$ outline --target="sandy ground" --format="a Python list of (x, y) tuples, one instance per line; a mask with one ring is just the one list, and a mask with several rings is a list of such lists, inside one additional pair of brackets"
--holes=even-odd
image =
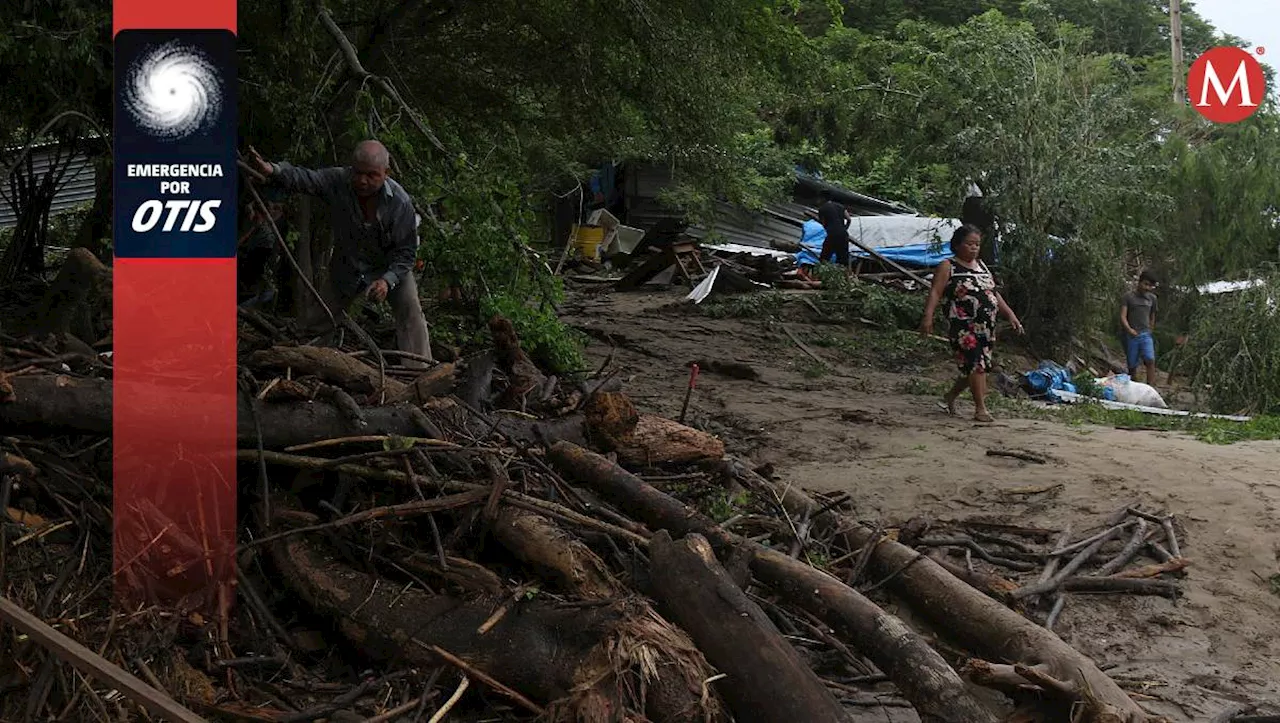
[[(713, 319), (698, 313), (675, 292), (574, 295), (564, 309), (566, 321), (594, 332), (588, 358), (599, 365), (611, 352), (601, 333), (611, 333), (627, 390), (642, 410), (677, 416), (692, 360), (745, 362), (761, 375), (757, 382), (703, 372), (690, 411), (691, 423), (723, 436), (730, 451), (773, 466), (781, 478), (814, 490), (851, 490), (860, 519), (893, 525), (915, 517), (937, 520), (972, 518), (1057, 529), (1068, 523), (1078, 530), (1092, 527), (1127, 504), (1177, 515), (1183, 555), (1193, 560), (1182, 600), (1125, 596), (1073, 596), (1055, 628), (1063, 638), (1111, 668), (1151, 711), (1178, 721), (1206, 721), (1236, 703), (1280, 700), (1280, 598), (1261, 580), (1280, 570), (1280, 441), (1213, 446), (1179, 434), (1068, 425), (1062, 422), (1007, 418), (985, 426), (941, 413), (933, 397), (907, 394), (903, 384), (915, 378), (946, 379), (943, 356), (890, 361), (891, 370), (858, 363), (834, 349), (808, 345), (827, 362), (832, 372), (815, 377), (812, 362), (776, 325), (757, 319)], [(820, 334), (867, 335), (863, 328), (786, 324), (805, 342)], [(1051, 464), (1039, 465), (985, 455), (991, 448), (1019, 448), (1049, 456)], [(883, 709), (877, 720), (917, 720), (910, 711)], [(1050, 493), (1024, 494), (1024, 489), (1056, 486)]]

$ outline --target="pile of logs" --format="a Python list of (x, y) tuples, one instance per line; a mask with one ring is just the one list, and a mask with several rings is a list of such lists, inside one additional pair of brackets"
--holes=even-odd
[[(928, 723), (1058, 720), (1137, 723), (1156, 720), (1088, 658), (1025, 613), (1028, 601), (1079, 591), (1147, 588), (1173, 595), (1173, 584), (1123, 572), (1141, 551), (1166, 550), (1161, 573), (1178, 567), (1180, 552), (1165, 520), (1134, 509), (1100, 533), (1042, 550), (995, 533), (873, 528), (858, 520), (849, 496), (816, 497), (726, 454), (723, 442), (706, 432), (638, 411), (607, 369), (576, 383), (546, 375), (524, 354), (509, 321), (492, 319), (492, 350), (423, 370), (372, 359), (368, 352), (285, 344), (268, 319), (247, 320), (242, 337), (243, 397), (238, 430), (240, 473), (242, 501), (248, 504), (239, 555), (239, 606), (222, 621), (77, 612), (56, 601), (37, 611), (48, 619), (112, 621), (89, 637), (94, 648), (211, 721), (512, 720), (686, 722), (887, 720), (886, 709), (909, 710)], [(4, 474), (49, 492), (32, 496), (35, 514), (68, 519), (85, 537), (48, 535), (24, 545), (62, 544), (76, 556), (102, 555), (103, 492), (76, 493), (72, 481), (104, 476), (100, 440), (111, 433), (111, 390), (100, 364), (10, 377), (0, 404), (0, 435), (49, 435), (5, 458)], [(95, 718), (137, 715), (110, 687), (43, 670), (30, 645), (5, 639), (22, 662), (11, 681), (0, 667), (0, 719), (79, 710)], [(27, 572), (8, 570), (8, 587), (36, 593), (40, 586), (14, 577), (49, 575), (34, 561)], [(1037, 579), (1020, 584), (997, 577), (990, 565), (1004, 560)], [(1123, 548), (1090, 577), (1084, 567), (1117, 540)], [(910, 625), (888, 610), (889, 602), (910, 612)]]

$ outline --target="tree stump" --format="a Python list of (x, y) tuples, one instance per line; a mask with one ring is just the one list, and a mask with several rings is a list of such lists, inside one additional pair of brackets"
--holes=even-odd
[(723, 457), (726, 449), (723, 441), (707, 433), (656, 415), (641, 414), (629, 439), (623, 441), (616, 450), (623, 465), (649, 466), (672, 463), (683, 464), (717, 460)]

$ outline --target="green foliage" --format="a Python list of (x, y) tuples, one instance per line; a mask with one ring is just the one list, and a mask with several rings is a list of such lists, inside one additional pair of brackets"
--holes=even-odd
[(905, 329), (917, 329), (923, 316), (926, 298), (922, 293), (901, 291), (848, 276), (841, 268), (824, 263), (818, 267), (817, 274), (822, 283), (821, 299), (832, 313), (852, 321), (866, 320), (883, 327)]
[(1066, 343), (1074, 331), (1100, 322), (1114, 304), (1122, 250), (1152, 233), (1132, 220), (1131, 209), (1147, 208), (1158, 200), (1149, 183), (1151, 139), (1142, 132), (1142, 110), (1126, 100), (1138, 80), (1123, 61), (1087, 55), (1080, 38), (1064, 33), (1052, 45), (1040, 39), (1032, 26), (987, 14), (957, 30), (942, 32), (946, 64), (937, 69), (951, 77), (957, 89), (982, 89), (978, 93), (957, 98), (963, 123), (954, 137), (955, 170), (977, 180), (1004, 224), (999, 257), (1005, 297), (1018, 312), (1035, 340)]
[(545, 369), (557, 374), (570, 374), (585, 371), (585, 363), (581, 350), (585, 341), (581, 333), (563, 324), (550, 306), (531, 304), (507, 295), (488, 295), (482, 302), (482, 313), (486, 319), (495, 314), (501, 314), (510, 320), (521, 340), (522, 346), (535, 362)]
[(776, 291), (761, 291), (757, 292), (709, 298), (698, 307), (703, 314), (712, 318), (749, 318), (766, 321), (779, 319), (788, 299), (786, 295)]
[(934, 361), (947, 352), (946, 344), (935, 339), (922, 337), (916, 332), (900, 330), (879, 330), (858, 328), (849, 333), (827, 333), (816, 338), (813, 343), (819, 346), (836, 349), (851, 360), (863, 365), (885, 370), (898, 371), (917, 369)]
[[(809, 164), (862, 191), (906, 201), (926, 212), (955, 217), (968, 183), (978, 184), (1000, 221), (999, 271), (1003, 294), (1027, 324), (1031, 344), (1050, 355), (1090, 329), (1113, 330), (1116, 301), (1136, 263), (1160, 269), (1168, 284), (1199, 283), (1240, 273), (1277, 258), (1275, 199), (1280, 191), (1280, 136), (1275, 109), (1268, 106), (1244, 124), (1211, 127), (1190, 110), (1171, 107), (1165, 7), (1157, 0), (1029, 0), (1018, 2), (876, 0), (849, 6), (842, 27), (831, 27), (812, 42), (829, 60), (790, 98), (776, 125), (779, 139)], [(1184, 8), (1184, 39), (1189, 56), (1223, 41), (1191, 8)]]
[[(113, 98), (111, 33), (111, 5), (94, 0), (61, 0), (57, 2), (8, 2), (0, 4), (0, 52), (0, 96), (8, 99), (0, 113), (0, 148), (15, 144), (26, 144), (30, 135), (60, 112), (72, 110), (81, 112), (95, 120), (103, 130), (110, 128)], [(71, 121), (50, 130), (55, 138), (73, 138), (90, 130), (81, 121)], [(101, 145), (87, 149), (95, 154), (106, 149)]]
[(706, 515), (718, 523), (724, 523), (738, 514), (740, 510), (747, 507), (751, 501), (750, 493), (744, 492), (737, 495), (730, 495), (728, 491), (722, 489), (718, 489), (701, 499), (698, 506)]
[(1203, 301), (1193, 320), (1187, 344), (1180, 353), (1185, 360), (1187, 372), (1196, 386), (1206, 388), (1210, 407), (1225, 413), (1247, 412), (1280, 413), (1280, 320), (1276, 308), (1280, 295), (1280, 276), (1270, 275), (1263, 286), (1228, 294), (1223, 294)]
[(807, 379), (819, 379), (828, 375), (831, 370), (826, 364), (806, 357), (801, 363), (800, 371), (803, 377)]
[[(500, 309), (511, 316), (529, 351), (562, 371), (582, 365), (575, 335), (555, 321), (554, 307), (561, 295), (545, 260), (559, 250), (544, 211), (552, 192), (563, 192), (601, 161), (655, 161), (672, 167), (677, 184), (669, 201), (697, 214), (721, 197), (754, 206), (785, 191), (790, 157), (775, 146), (758, 110), (782, 90), (778, 80), (803, 44), (801, 34), (782, 14), (791, 4), (742, 0), (714, 4), (661, 0), (630, 11), (547, 0), (477, 4), (436, 2), (372, 4), (331, 0), (325, 4), (357, 50), (366, 69), (386, 77), (419, 118), (391, 100), (374, 81), (355, 82), (324, 27), (288, 4), (257, 4), (243, 11), (240, 34), (246, 41), (241, 63), (243, 132), (265, 154), (320, 166), (344, 161), (351, 144), (364, 137), (377, 137), (391, 148), (394, 173), (424, 208), (422, 257), (428, 281), (462, 289), (485, 310)], [(433, 147), (420, 125), (429, 125), (444, 149)]]
[(1094, 376), (1087, 370), (1082, 370), (1073, 377), (1072, 382), (1078, 394), (1094, 398), (1103, 398), (1103, 389)]
[[(317, 166), (343, 162), (353, 142), (374, 135), (392, 147), (396, 175), (424, 209), (422, 256), (429, 281), (462, 287), (473, 300), (520, 315), (540, 353), (572, 366), (572, 334), (550, 322), (559, 296), (546, 262), (558, 249), (544, 208), (552, 193), (563, 193), (602, 161), (646, 161), (667, 166), (676, 182), (662, 200), (702, 221), (719, 200), (755, 208), (786, 195), (795, 166), (933, 214), (956, 217), (969, 185), (977, 183), (999, 218), (1001, 291), (1027, 324), (1031, 341), (1047, 353), (1092, 329), (1113, 329), (1117, 297), (1137, 264), (1158, 267), (1168, 287), (1245, 274), (1279, 259), (1276, 197), (1280, 197), (1280, 123), (1273, 103), (1242, 124), (1207, 125), (1189, 108), (1172, 108), (1165, 0), (729, 0), (714, 3), (656, 0), (629, 8), (548, 0), (459, 3), (445, 0), (381, 3), (328, 0), (323, 5), (346, 34), (366, 71), (391, 83), (411, 111), (387, 98), (373, 78), (357, 78), (310, 4), (248, 2), (240, 11), (240, 134), (268, 156)], [(10, 102), (0, 114), (0, 141), (10, 145), (61, 110), (79, 110), (107, 125), (111, 111), (110, 8), (88, 1), (6, 3), (0, 11), (0, 89)], [(847, 305), (846, 313), (889, 326), (915, 328), (918, 298), (852, 284), (832, 287), (825, 298)], [(1183, 35), (1188, 57), (1226, 41), (1189, 6), (1183, 8)], [(757, 294), (758, 301), (709, 302), (708, 313), (780, 312), (781, 302)], [(428, 140), (421, 127), (428, 125), (443, 147)], [(1162, 328), (1179, 321), (1164, 314)]]
[(719, 152), (698, 151), (695, 155), (697, 162), (677, 165), (672, 186), (660, 192), (659, 200), (669, 207), (682, 210), (691, 222), (712, 223), (717, 202), (730, 202), (755, 211), (761, 210), (766, 203), (783, 197), (789, 192), (794, 180), (792, 169), (792, 155), (775, 144), (768, 127), (760, 126), (748, 132), (739, 133), (730, 139), (730, 147)]
[(1273, 440), (1280, 439), (1280, 417), (1263, 415), (1244, 422), (1199, 417), (1154, 415), (1131, 410), (1110, 410), (1098, 404), (1085, 404), (1065, 405), (1047, 410), (1020, 402), (993, 397), (1002, 400), (994, 406), (1024, 417), (1053, 419), (1073, 424), (1086, 424), (1158, 431), (1178, 432), (1190, 435), (1200, 441), (1211, 444), (1231, 444), (1239, 442)]
[(1240, 275), (1263, 264), (1277, 262), (1280, 226), (1276, 199), (1280, 197), (1280, 122), (1272, 113), (1261, 113), (1242, 123), (1204, 131), (1204, 138), (1173, 138), (1162, 151), (1169, 170), (1165, 192), (1176, 202), (1160, 205), (1160, 240), (1144, 249), (1145, 255), (1166, 272), (1169, 283), (1197, 284)]

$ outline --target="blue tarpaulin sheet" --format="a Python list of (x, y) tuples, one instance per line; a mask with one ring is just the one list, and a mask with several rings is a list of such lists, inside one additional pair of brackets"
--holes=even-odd
[(796, 264), (803, 266), (813, 266), (818, 264), (818, 257), (826, 237), (826, 232), (820, 223), (815, 220), (808, 220), (803, 224), (802, 237), (800, 243), (801, 249), (796, 255)]
[[(876, 252), (885, 258), (909, 267), (926, 268), (936, 267), (941, 261), (951, 258), (951, 253), (946, 245), (938, 246), (932, 243), (924, 243), (904, 246), (876, 248)], [(871, 258), (870, 254), (855, 246), (851, 246), (850, 255), (857, 258)]]

